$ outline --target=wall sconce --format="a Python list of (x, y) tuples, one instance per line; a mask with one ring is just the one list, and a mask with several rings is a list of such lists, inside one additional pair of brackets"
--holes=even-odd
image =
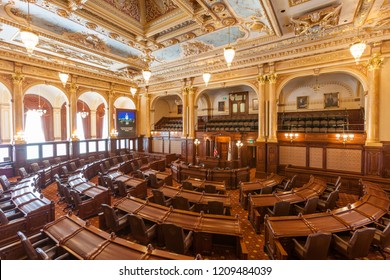
[(354, 137), (354, 134), (348, 134), (342, 133), (344, 134), (336, 134), (336, 139), (341, 142), (345, 145), (348, 142), (353, 141)]
[(291, 143), (298, 138), (299, 134), (298, 136), (298, 133), (285, 133), (285, 135), (286, 139), (290, 140), (290, 144)]
[(23, 131), (19, 131), (15, 136), (14, 134), (14, 143), (17, 144), (22, 144), (26, 143), (25, 140), (24, 132)]
[(111, 138), (117, 138), (118, 134), (118, 131), (116, 129), (112, 129), (111, 133), (110, 134)]
[(195, 139), (194, 142), (194, 143), (196, 147), (196, 158), (198, 155), (198, 146), (200, 143), (199, 139)]
[(236, 144), (236, 145), (238, 149), (238, 159), (240, 159), (240, 150), (243, 146), (244, 144), (240, 141), (242, 140), (238, 140)]
[(71, 137), (71, 141), (79, 141), (80, 140), (77, 135), (77, 131), (76, 130), (72, 133)]

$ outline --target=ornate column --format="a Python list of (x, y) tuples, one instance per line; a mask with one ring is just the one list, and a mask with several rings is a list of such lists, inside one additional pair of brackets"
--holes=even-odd
[(188, 87), (184, 87), (182, 91), (182, 106), (183, 106), (182, 110), (183, 126), (183, 131), (182, 137), (185, 138), (187, 137), (188, 133), (188, 117), (187, 113), (188, 109), (188, 104), (187, 100), (188, 92)]
[(24, 131), (24, 118), (23, 91), (22, 89), (24, 77), (20, 72), (16, 72), (12, 77), (13, 85), (13, 105), (12, 109), (13, 115), (13, 130), (14, 134), (23, 133)]
[(368, 87), (368, 101), (366, 130), (367, 132), (366, 146), (383, 146), (380, 142), (379, 135), (379, 104), (380, 100), (379, 96), (380, 76), (380, 72), (381, 66), (383, 62), (383, 58), (381, 57), (379, 52), (375, 52), (369, 60), (368, 66), (368, 79), (369, 83)]
[(115, 113), (114, 103), (115, 93), (113, 90), (109, 90), (111, 91), (108, 91), (108, 123), (108, 135), (110, 135), (111, 131), (116, 128), (115, 127), (114, 119)]
[(148, 90), (150, 88), (147, 86), (146, 85), (145, 90), (146, 88), (144, 97), (145, 99), (145, 111), (146, 133), (146, 137), (150, 137), (151, 135), (151, 131), (150, 114), (150, 98)]
[(260, 75), (257, 77), (258, 85), (258, 137), (256, 141), (259, 142), (265, 142), (265, 92), (265, 88), (266, 76), (262, 74), (258, 74)]
[(268, 142), (277, 142), (277, 113), (276, 92), (276, 84), (277, 74), (275, 73), (271, 73), (266, 77), (268, 77), (269, 85), (269, 135)]
[(188, 88), (188, 106), (189, 114), (188, 112), (189, 117), (188, 122), (188, 134), (191, 139), (195, 138), (195, 108), (194, 104), (195, 94), (195, 90), (192, 86)]
[(71, 137), (74, 138), (73, 135), (76, 135), (77, 127), (77, 91), (78, 87), (76, 83), (75, 82), (71, 82), (69, 86), (70, 100), (70, 125)]

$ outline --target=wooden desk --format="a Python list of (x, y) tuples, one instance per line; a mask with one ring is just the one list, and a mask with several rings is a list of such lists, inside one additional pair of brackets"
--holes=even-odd
[(239, 202), (244, 209), (247, 209), (248, 205), (248, 195), (250, 194), (254, 194), (262, 189), (266, 187), (274, 187), (282, 183), (285, 178), (286, 177), (273, 173), (270, 176), (265, 179), (259, 180), (254, 181), (256, 182), (241, 182), (240, 187), (239, 185), (240, 191)]
[(378, 220), (389, 211), (390, 205), (390, 200), (380, 186), (369, 182), (362, 182), (365, 194), (360, 200), (346, 207), (341, 208), (326, 212), (299, 216), (274, 217), (270, 217), (265, 220), (265, 248), (271, 258), (287, 258), (291, 247), (291, 237), (299, 237), (304, 236), (321, 231), (335, 233), (339, 232), (355, 230), (361, 227), (372, 223)]
[(324, 192), (326, 188), (326, 182), (320, 178), (316, 178), (312, 177), (308, 183), (299, 188), (296, 188), (290, 191), (286, 192), (277, 193), (261, 195), (251, 195), (249, 199), (248, 218), (251, 222), (255, 229), (259, 234), (260, 228), (264, 221), (264, 216), (266, 212), (266, 207), (273, 207), (274, 204), (279, 201), (287, 201), (292, 204), (306, 201), (310, 197), (320, 196)]
[(173, 187), (169, 186), (163, 186), (158, 189), (163, 192), (164, 196), (169, 197), (181, 196), (187, 199), (191, 203), (196, 204), (196, 208), (197, 212), (203, 211), (207, 211), (208, 201), (215, 201), (222, 202), (226, 210), (227, 215), (230, 215), (231, 205), (231, 200), (230, 196), (226, 195), (214, 194), (209, 194), (186, 190)]
[(225, 182), (210, 181), (194, 178), (190, 178), (190, 177), (183, 181), (184, 182), (190, 182), (197, 190), (198, 191), (204, 191), (206, 183), (208, 185), (212, 185), (216, 186), (216, 190), (221, 194), (225, 194), (226, 192)]
[(247, 252), (245, 244), (243, 243), (241, 226), (238, 218), (229, 216), (211, 215), (198, 213), (170, 208), (132, 197), (126, 197), (114, 204), (114, 207), (126, 213), (133, 213), (138, 215), (144, 219), (158, 224), (165, 223), (173, 223), (185, 229), (194, 231), (194, 249), (195, 253), (207, 254), (211, 252), (213, 245), (218, 244), (216, 243), (234, 247), (236, 251), (236, 256), (243, 259), (247, 259)]
[(108, 174), (105, 176), (109, 176), (114, 182), (122, 182), (131, 189), (127, 191), (131, 194), (130, 195), (138, 198), (145, 199), (147, 195), (147, 181), (139, 178), (131, 177), (120, 172), (115, 172), (113, 173)]
[(158, 170), (149, 169), (141, 172), (145, 175), (143, 176), (149, 177), (150, 174), (155, 174), (157, 179), (159, 180), (163, 180), (166, 185), (171, 185), (173, 184), (172, 180), (172, 176), (170, 173), (157, 171)]
[(115, 237), (90, 225), (73, 215), (69, 216), (63, 216), (44, 227), (43, 232), (68, 252), (79, 259), (114, 260), (158, 260), (162, 259), (181, 260), (189, 260), (194, 258), (186, 256), (155, 249), (151, 250), (145, 246), (131, 242), (121, 238)]

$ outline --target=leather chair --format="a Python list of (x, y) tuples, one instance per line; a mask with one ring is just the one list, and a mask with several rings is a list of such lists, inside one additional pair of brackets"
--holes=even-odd
[(55, 178), (56, 183), (57, 187), (57, 195), (60, 197), (58, 201), (56, 202), (59, 203), (65, 200), (64, 190), (62, 189), (66, 186), (62, 186), (62, 185), (61, 181), (57, 178)]
[(306, 202), (305, 206), (303, 207), (300, 206), (295, 204), (294, 207), (297, 215), (298, 214), (311, 214), (316, 212), (318, 202), (319, 198), (317, 197), (310, 197)]
[(10, 222), (9, 221), (6, 215), (2, 209), (0, 209), (0, 225), (6, 225)]
[(81, 196), (78, 192), (74, 190), (70, 190), (70, 193), (72, 197), (74, 204), (74, 209), (80, 211), (80, 209), (92, 198), (90, 198), (86, 196)]
[(267, 187), (262, 188), (259, 193), (260, 194), (272, 194), (272, 188), (271, 186), (267, 186)]
[(71, 172), (73, 172), (77, 170), (77, 167), (75, 162), (72, 162), (69, 164), (69, 168)]
[(155, 174), (151, 173), (150, 175), (149, 173), (150, 186), (153, 188), (157, 189), (164, 185), (164, 180), (159, 180)]
[(42, 163), (44, 168), (47, 168), (51, 166), (50, 162), (48, 161), (50, 160), (43, 160)]
[(25, 169), (24, 167), (20, 167), (18, 170), (18, 174), (23, 180), (23, 178), (27, 178), (29, 175)]
[(114, 184), (113, 180), (108, 176), (103, 176), (103, 178), (105, 181), (106, 185), (110, 190), (112, 194), (114, 197), (118, 195), (119, 193), (119, 189), (117, 184)]
[(362, 258), (368, 256), (370, 246), (375, 234), (376, 228), (363, 228), (357, 230), (353, 232), (352, 237), (348, 236), (340, 236), (333, 233), (333, 248), (338, 252), (349, 259)]
[(69, 190), (66, 186), (62, 185), (64, 197), (64, 200), (66, 204), (65, 208), (63, 208), (64, 213), (67, 209), (74, 209), (75, 205), (73, 199)]
[(208, 212), (209, 214), (220, 215), (225, 215), (225, 210), (223, 202), (217, 201), (208, 201), (208, 208), (207, 206)]
[(152, 189), (153, 198), (153, 202), (160, 205), (165, 206), (170, 206), (172, 202), (172, 198), (166, 199), (162, 191), (161, 191), (157, 189)]
[(172, 198), (172, 205), (174, 209), (178, 209), (188, 211), (194, 211), (195, 207), (195, 205), (190, 206), (188, 199), (181, 196), (176, 196)]
[(118, 165), (118, 159), (115, 157), (112, 159), (113, 165), (114, 166)]
[(381, 229), (376, 229), (373, 240), (372, 245), (377, 248), (384, 259), (386, 260), (386, 256), (384, 252), (384, 249), (389, 246), (390, 246), (390, 223), (386, 225), (388, 226), (378, 225), (380, 224), (377, 225), (383, 229), (383, 231), (379, 230)]
[(30, 168), (32, 172), (33, 173), (37, 173), (40, 169), (40, 165), (39, 167), (38, 163), (32, 163), (30, 164)]
[(145, 245), (149, 244), (156, 236), (157, 230), (157, 224), (155, 224), (151, 227), (147, 228), (142, 218), (138, 216), (133, 214), (129, 214), (128, 216), (128, 220), (130, 225), (131, 231), (132, 236), (138, 241), (142, 244)]
[(183, 228), (180, 227), (173, 224), (164, 223), (161, 225), (166, 247), (169, 251), (172, 251), (179, 254), (186, 254), (191, 246), (193, 241), (193, 232), (191, 231), (185, 236)]
[(99, 165), (99, 169), (102, 174), (105, 175), (108, 173), (108, 169), (101, 163)]
[(331, 233), (318, 232), (316, 233), (310, 234), (307, 238), (305, 243), (294, 238), (293, 239), (295, 252), (300, 259), (309, 260), (323, 260), (327, 259), (327, 256), (331, 241), (332, 237)]
[(195, 189), (191, 182), (185, 181), (183, 181), (182, 184), (182, 188), (186, 190), (194, 191)]
[(95, 161), (96, 161), (96, 160), (95, 156), (89, 156), (88, 158), (88, 162), (91, 163)]
[(288, 179), (284, 181), (284, 183), (277, 185), (274, 190), (278, 192), (282, 192), (287, 191), (290, 185), (291, 179)]
[(82, 167), (86, 164), (84, 159), (80, 159), (79, 162), (79, 167)]
[(7, 191), (11, 189), (16, 183), (11, 183), (5, 175), (1, 175), (0, 178), (0, 183), (3, 188), (4, 191)]
[(103, 211), (106, 225), (112, 232), (117, 232), (123, 229), (129, 225), (128, 216), (128, 214), (122, 215), (124, 216), (119, 216), (117, 212), (110, 206), (106, 204), (102, 204)]
[(206, 193), (214, 194), (217, 193), (216, 186), (214, 185), (206, 184), (204, 187), (205, 194)]
[(109, 171), (111, 167), (111, 165), (109, 161), (110, 160), (105, 160), (104, 163), (104, 165), (107, 171), (108, 170)]
[(25, 251), (29, 260), (36, 260), (40, 259), (38, 254), (35, 249), (35, 248), (39, 246), (43, 248), (41, 248), (48, 256), (50, 258), (55, 255), (55, 249), (57, 248), (55, 244), (51, 244), (50, 241), (52, 241), (48, 238), (45, 238), (41, 240), (39, 240), (33, 244), (31, 242), (25, 235), (23, 232), (19, 231), (18, 230), (17, 234), (21, 242), (22, 246)]
[(288, 216), (290, 212), (290, 203), (286, 201), (279, 201), (275, 203), (274, 206), (272, 210), (268, 208), (267, 209), (268, 215), (271, 216)]
[(321, 211), (325, 211), (328, 209), (332, 210), (332, 209), (336, 207), (336, 203), (339, 197), (339, 192), (337, 189), (329, 194), (329, 197), (325, 200), (319, 200), (317, 206), (317, 208)]
[(54, 161), (54, 164), (60, 164), (61, 162), (61, 158), (59, 157), (55, 157), (53, 161)]
[[(35, 249), (39, 260), (53, 260), (42, 248), (39, 247)], [(70, 255), (69, 253), (65, 253), (59, 256), (54, 258), (54, 260), (61, 260), (67, 259)]]
[(105, 159), (105, 155), (103, 154), (99, 154), (99, 158), (100, 160), (104, 160)]

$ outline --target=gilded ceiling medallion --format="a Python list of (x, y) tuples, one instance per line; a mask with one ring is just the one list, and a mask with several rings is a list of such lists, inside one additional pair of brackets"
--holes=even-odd
[(197, 36), (192, 32), (190, 32), (186, 34), (185, 33), (184, 37), (187, 41), (188, 40), (195, 38)]
[(86, 27), (92, 30), (96, 30), (97, 26), (98, 27), (95, 23), (89, 22), (87, 22), (86, 25)]
[(224, 4), (220, 3), (214, 3), (212, 6), (212, 10), (217, 13), (223, 12), (226, 8), (226, 6)]
[(70, 15), (69, 14), (66, 10), (62, 9), (59, 9), (56, 11), (57, 15), (58, 15), (64, 18), (66, 18)]
[(202, 31), (208, 33), (215, 31), (215, 27), (211, 24), (209, 24), (205, 26), (203, 28), (202, 26)]
[(236, 19), (232, 17), (228, 17), (230, 18), (226, 18), (222, 20), (222, 24), (225, 26), (230, 26), (235, 24), (236, 23)]
[(74, 33), (64, 32), (64, 35), (69, 38), (69, 39), (86, 47), (95, 50), (105, 52), (109, 52), (109, 49), (104, 41), (94, 34), (80, 33), (82, 32), (76, 33)]

